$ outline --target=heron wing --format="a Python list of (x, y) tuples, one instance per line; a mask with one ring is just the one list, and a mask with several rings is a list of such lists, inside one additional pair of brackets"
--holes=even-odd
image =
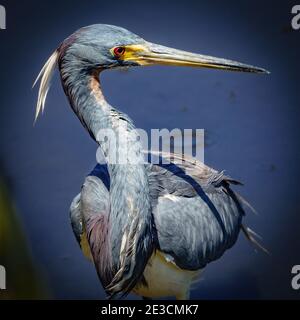
[(236, 242), (241, 227), (241, 223), (244, 212), (241, 198), (230, 189), (230, 184), (239, 184), (239, 182), (228, 177), (223, 172), (219, 172), (193, 159), (183, 159), (176, 155), (172, 155), (172, 163), (164, 165), (151, 165), (149, 176), (154, 206), (153, 212), (157, 231), (159, 249), (173, 258), (173, 262), (182, 269), (195, 270), (203, 268), (209, 262), (217, 259)]
[(79, 193), (73, 200), (70, 207), (70, 214), (71, 226), (75, 237), (80, 247), (81, 247), (81, 236), (82, 238), (84, 232), (83, 227), (83, 223), (81, 210), (80, 201), (81, 197), (81, 193)]
[(113, 274), (109, 242), (109, 223), (108, 219), (109, 209), (109, 194), (108, 190), (109, 186), (109, 176), (106, 166), (97, 165), (91, 173), (86, 178), (82, 187), (80, 194), (76, 196), (71, 205), (70, 215), (71, 217), (71, 223), (74, 234), (82, 249), (85, 255), (93, 261), (102, 284), (104, 288), (110, 283), (113, 277)]

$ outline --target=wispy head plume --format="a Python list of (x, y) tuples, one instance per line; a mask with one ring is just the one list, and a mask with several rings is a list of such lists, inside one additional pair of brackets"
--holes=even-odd
[(57, 49), (50, 57), (45, 64), (39, 74), (33, 85), (33, 87), (34, 87), (40, 79), (40, 84), (37, 103), (34, 123), (35, 123), (40, 113), (43, 113), (47, 96), (51, 84), (51, 80), (57, 64), (59, 54)]

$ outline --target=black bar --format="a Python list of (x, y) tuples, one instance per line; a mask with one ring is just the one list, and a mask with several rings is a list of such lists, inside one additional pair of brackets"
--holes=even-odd
[(164, 317), (171, 318), (186, 318), (203, 319), (204, 316), (217, 317), (215, 316), (228, 317), (237, 317), (242, 318), (246, 315), (255, 319), (264, 313), (268, 315), (282, 313), (286, 314), (299, 311), (300, 306), (299, 301), (213, 301), (188, 301), (184, 302), (178, 301), (105, 301), (87, 300), (78, 301), (70, 300), (37, 300), (33, 301), (9, 300), (0, 300), (0, 319), (16, 318), (40, 319), (49, 318), (54, 320), (59, 319), (73, 319), (90, 320), (114, 318), (119, 319), (154, 318)]

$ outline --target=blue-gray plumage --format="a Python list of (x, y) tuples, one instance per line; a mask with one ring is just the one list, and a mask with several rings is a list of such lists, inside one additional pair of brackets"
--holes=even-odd
[[(48, 60), (38, 77), (41, 81), (37, 106), (36, 117), (43, 111), (53, 72), (58, 64), (64, 90), (75, 113), (92, 138), (99, 144), (105, 158), (106, 164), (98, 164), (85, 180), (81, 192), (73, 201), (71, 207), (71, 222), (74, 233), (85, 254), (93, 261), (102, 284), (110, 297), (126, 294), (131, 291), (145, 297), (155, 297), (172, 295), (179, 299), (188, 297), (190, 286), (207, 263), (217, 259), (235, 243), (241, 228), (252, 242), (256, 243), (252, 231), (241, 224), (244, 213), (243, 204), (247, 204), (242, 198), (231, 190), (230, 185), (238, 182), (220, 173), (193, 159), (181, 159), (181, 155), (159, 154), (172, 161), (169, 165), (145, 164), (141, 143), (137, 142), (138, 132), (129, 117), (108, 104), (103, 95), (99, 79), (99, 73), (107, 69), (158, 64), (216, 68), (228, 70), (261, 73), (267, 70), (228, 60), (185, 52), (150, 43), (122, 28), (108, 25), (93, 25), (79, 30), (64, 41)], [(112, 148), (108, 140), (98, 138), (99, 130), (110, 129), (116, 134), (118, 149)], [(113, 161), (116, 151), (118, 156), (130, 160), (127, 164), (119, 164)], [(130, 147), (125, 151), (119, 136), (124, 137)]]

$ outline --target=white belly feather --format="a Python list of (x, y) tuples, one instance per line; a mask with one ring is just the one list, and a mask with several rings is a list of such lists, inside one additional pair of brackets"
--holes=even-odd
[(189, 298), (189, 293), (191, 284), (199, 277), (201, 270), (195, 271), (182, 270), (174, 264), (168, 256), (161, 252), (157, 250), (152, 256), (149, 261), (144, 271), (144, 276), (148, 286), (139, 285), (134, 288), (133, 293), (141, 296), (153, 298), (165, 297), (170, 296), (174, 296), (180, 300)]

